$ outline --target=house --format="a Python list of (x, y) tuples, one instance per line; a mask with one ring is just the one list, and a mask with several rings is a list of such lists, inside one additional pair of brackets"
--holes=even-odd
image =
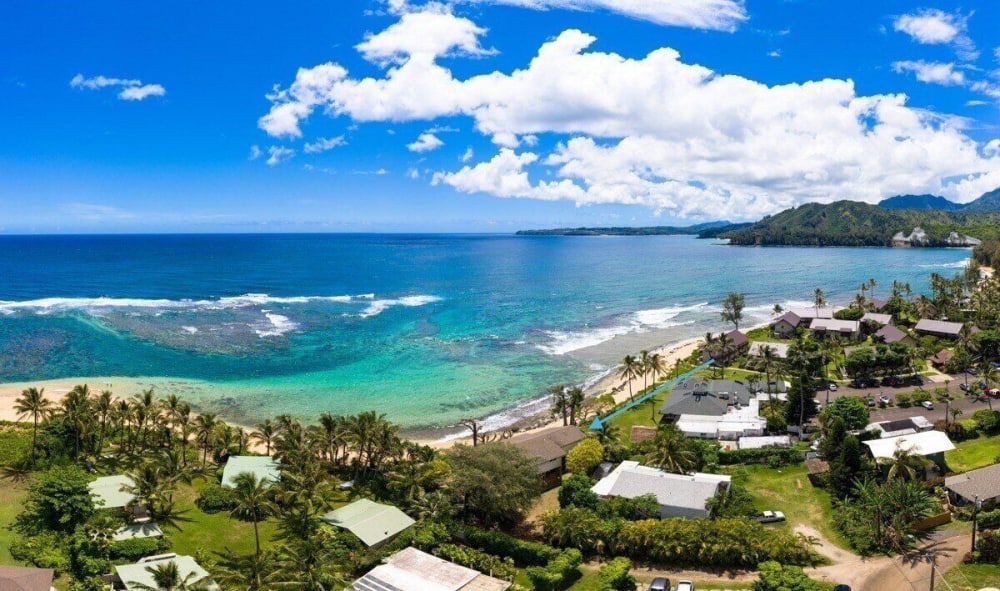
[(354, 591), (506, 591), (513, 583), (484, 575), (478, 571), (455, 564), (412, 547), (409, 547), (387, 558), (384, 563), (376, 567), (352, 583), (350, 589)]
[(873, 322), (882, 326), (891, 325), (893, 318), (891, 314), (876, 313), (868, 312), (862, 316), (861, 321), (862, 323), (869, 322)]
[(863, 442), (869, 449), (873, 457), (877, 460), (893, 460), (896, 450), (905, 450), (914, 455), (922, 456), (932, 461), (939, 468), (944, 466), (944, 453), (956, 448), (945, 433), (932, 430), (913, 434), (876, 439)]
[(368, 547), (379, 547), (415, 523), (413, 519), (394, 506), (377, 503), (368, 499), (361, 499), (342, 507), (327, 513), (320, 519), (326, 523), (349, 531), (357, 537)]
[(806, 458), (805, 464), (809, 473), (808, 477), (813, 486), (822, 486), (829, 472), (829, 464), (828, 462), (817, 457)]
[(834, 317), (835, 313), (843, 309), (843, 307), (821, 306), (820, 307), (810, 306), (811, 307), (795, 308), (789, 310), (803, 320), (813, 320), (819, 318), (825, 318), (830, 319)]
[(241, 473), (252, 473), (258, 480), (271, 483), (279, 481), (280, 476), (280, 464), (269, 456), (230, 456), (223, 471), (222, 486), (231, 488), (235, 487), (235, 479)]
[(912, 346), (917, 346), (917, 340), (897, 327), (890, 324), (886, 324), (873, 334), (876, 341), (881, 341), (887, 344), (900, 342)]
[(782, 359), (787, 359), (789, 349), (789, 345), (784, 343), (758, 342), (756, 341), (749, 346), (748, 355), (752, 357), (763, 357), (763, 352), (765, 347), (770, 347), (775, 358)]
[(748, 436), (762, 436), (766, 430), (767, 422), (759, 413), (759, 401), (754, 397), (746, 406), (730, 406), (725, 414), (716, 416), (710, 415), (683, 414), (676, 420), (676, 426), (686, 437), (735, 441)]
[(785, 448), (791, 448), (791, 441), (789, 435), (781, 435), (779, 436), (754, 436), (740, 437), (738, 441), (738, 449)]
[(115, 572), (111, 578), (112, 588), (117, 590), (136, 591), (158, 588), (154, 579), (153, 573), (156, 568), (171, 563), (176, 565), (180, 579), (188, 581), (189, 587), (209, 591), (218, 591), (219, 587), (211, 578), (210, 574), (195, 561), (193, 557), (174, 554), (166, 554), (144, 558), (134, 564), (120, 565), (114, 566)]
[(709, 500), (728, 490), (731, 483), (731, 476), (698, 473), (690, 474), (671, 474), (655, 468), (643, 466), (633, 461), (624, 461), (607, 476), (599, 481), (590, 489), (600, 497), (621, 497), (631, 499), (646, 495), (654, 495), (660, 505), (660, 518), (671, 517), (701, 518), (710, 516), (710, 510), (707, 506)]
[(922, 334), (930, 335), (945, 338), (955, 339), (959, 337), (963, 327), (963, 323), (925, 319), (921, 319), (915, 327), (915, 331)]
[(759, 403), (754, 393), (742, 382), (730, 380), (690, 380), (679, 385), (668, 395), (660, 410), (663, 421), (672, 422), (688, 437), (736, 440), (742, 436), (762, 436), (766, 428), (766, 420), (759, 416)]
[(995, 504), (1000, 503), (1000, 464), (994, 464), (989, 466), (945, 478), (945, 487), (953, 504), (960, 505), (975, 501), (977, 498), (985, 504)]
[(871, 431), (878, 432), (880, 438), (886, 438), (895, 437), (929, 431), (933, 428), (933, 424), (923, 416), (919, 415), (902, 419), (872, 423), (865, 427), (865, 431)]
[(54, 591), (55, 589), (52, 584), (55, 572), (51, 569), (14, 566), (0, 566), (0, 591)]
[(939, 351), (929, 359), (932, 365), (940, 369), (947, 365), (951, 361), (955, 354), (950, 350), (946, 349), (943, 349)]
[(134, 495), (125, 490), (134, 487), (133, 479), (125, 475), (111, 475), (113, 476), (100, 477), (89, 483), (88, 487), (97, 507), (103, 509), (109, 509), (117, 511), (123, 511), (134, 502)]
[(831, 318), (816, 318), (811, 321), (809, 328), (817, 337), (822, 337), (828, 335), (833, 334), (852, 339), (857, 338), (860, 334), (860, 321), (842, 320)]
[(789, 338), (793, 336), (801, 323), (802, 318), (793, 312), (789, 311), (780, 316), (772, 325), (772, 332), (777, 336), (783, 338)]
[(866, 298), (866, 308), (872, 310), (876, 312), (881, 312), (885, 309), (888, 304), (888, 301), (879, 299), (871, 298)]
[(565, 459), (568, 452), (587, 436), (578, 426), (570, 425), (531, 433), (525, 433), (516, 435), (507, 440), (509, 444), (519, 448), (526, 454), (536, 459), (539, 474), (545, 482), (558, 481), (565, 470)]
[(720, 340), (712, 349), (703, 351), (702, 357), (704, 362), (714, 358), (727, 359), (739, 354), (746, 350), (749, 344), (749, 339), (745, 334), (737, 330), (734, 330), (724, 334), (725, 347)]

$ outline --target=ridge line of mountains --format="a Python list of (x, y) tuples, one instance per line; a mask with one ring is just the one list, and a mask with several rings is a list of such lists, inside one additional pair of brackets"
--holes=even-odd
[[(827, 204), (809, 203), (768, 216), (754, 223), (732, 224), (723, 220), (687, 226), (571, 228), (518, 231), (519, 235), (595, 236), (604, 235), (696, 235), (700, 238), (727, 238), (735, 245), (838, 246), (970, 246), (981, 240), (1000, 240), (1000, 187), (967, 204), (959, 204), (935, 195), (904, 195), (887, 198), (875, 205), (856, 201), (839, 201)], [(909, 241), (913, 236), (920, 236), (919, 240)]]

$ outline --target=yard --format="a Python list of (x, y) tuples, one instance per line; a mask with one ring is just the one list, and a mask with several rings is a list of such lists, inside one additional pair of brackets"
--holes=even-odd
[(995, 587), (1000, 581), (1000, 565), (982, 564), (961, 564), (947, 571), (944, 577), (946, 587), (952, 591), (975, 591), (988, 587)]
[(10, 545), (16, 536), (11, 527), (15, 518), (20, 511), (27, 488), (25, 484), (14, 484), (4, 481), (0, 486), (0, 564), (6, 565), (15, 564), (10, 554)]
[(993, 464), (1000, 455), (1000, 435), (991, 437), (981, 437), (960, 442), (955, 444), (956, 449), (945, 453), (945, 458), (949, 469), (954, 472), (960, 473)]
[[(193, 486), (183, 485), (179, 487), (175, 496), (175, 524), (164, 528), (165, 534), (171, 545), (171, 551), (179, 554), (193, 555), (200, 550), (210, 552), (218, 552), (228, 549), (241, 554), (248, 554), (254, 552), (254, 536), (252, 523), (231, 519), (226, 511), (213, 514), (204, 513), (194, 505), (199, 490), (206, 485), (198, 479)], [(259, 523), (262, 547), (268, 547), (275, 530), (274, 520)]]

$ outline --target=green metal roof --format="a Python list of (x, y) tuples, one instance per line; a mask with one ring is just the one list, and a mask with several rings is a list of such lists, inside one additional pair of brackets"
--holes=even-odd
[(223, 473), (222, 486), (234, 488), (236, 476), (245, 472), (254, 474), (258, 480), (264, 480), (272, 482), (278, 481), (280, 477), (280, 464), (268, 456), (231, 456), (228, 460)]
[(219, 588), (211, 581), (209, 573), (196, 562), (192, 557), (188, 556), (170, 554), (162, 557), (151, 557), (142, 562), (126, 565), (119, 565), (114, 567), (117, 574), (126, 588), (131, 591), (147, 588), (157, 588), (151, 570), (159, 565), (170, 562), (176, 563), (180, 577), (184, 579), (191, 575), (189, 582), (199, 586), (195, 588), (215, 589)]
[(349, 530), (369, 547), (377, 545), (389, 539), (412, 525), (416, 522), (403, 512), (394, 506), (380, 504), (367, 499), (361, 499), (334, 511), (329, 512), (321, 518), (326, 523)]
[(134, 500), (134, 496), (130, 493), (122, 491), (123, 487), (130, 487), (134, 486), (132, 479), (124, 475), (116, 475), (97, 478), (88, 485), (91, 493), (95, 497), (95, 501), (98, 507), (107, 509), (121, 508), (125, 507)]

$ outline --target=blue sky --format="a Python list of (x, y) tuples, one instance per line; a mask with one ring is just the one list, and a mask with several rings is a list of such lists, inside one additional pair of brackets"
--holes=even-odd
[(999, 3), (740, 0), (634, 0), (631, 14), (619, 13), (611, 0), (464, 0), (457, 3), (393, 0), (333, 0), (286, 3), (64, 3), (16, 0), (7, 4), (0, 28), (0, 108), (5, 141), (0, 149), (0, 232), (281, 231), (509, 231), (527, 227), (692, 223), (709, 219), (752, 219), (802, 202), (843, 198), (869, 200), (904, 192), (935, 192), (963, 202), (1000, 185)]

